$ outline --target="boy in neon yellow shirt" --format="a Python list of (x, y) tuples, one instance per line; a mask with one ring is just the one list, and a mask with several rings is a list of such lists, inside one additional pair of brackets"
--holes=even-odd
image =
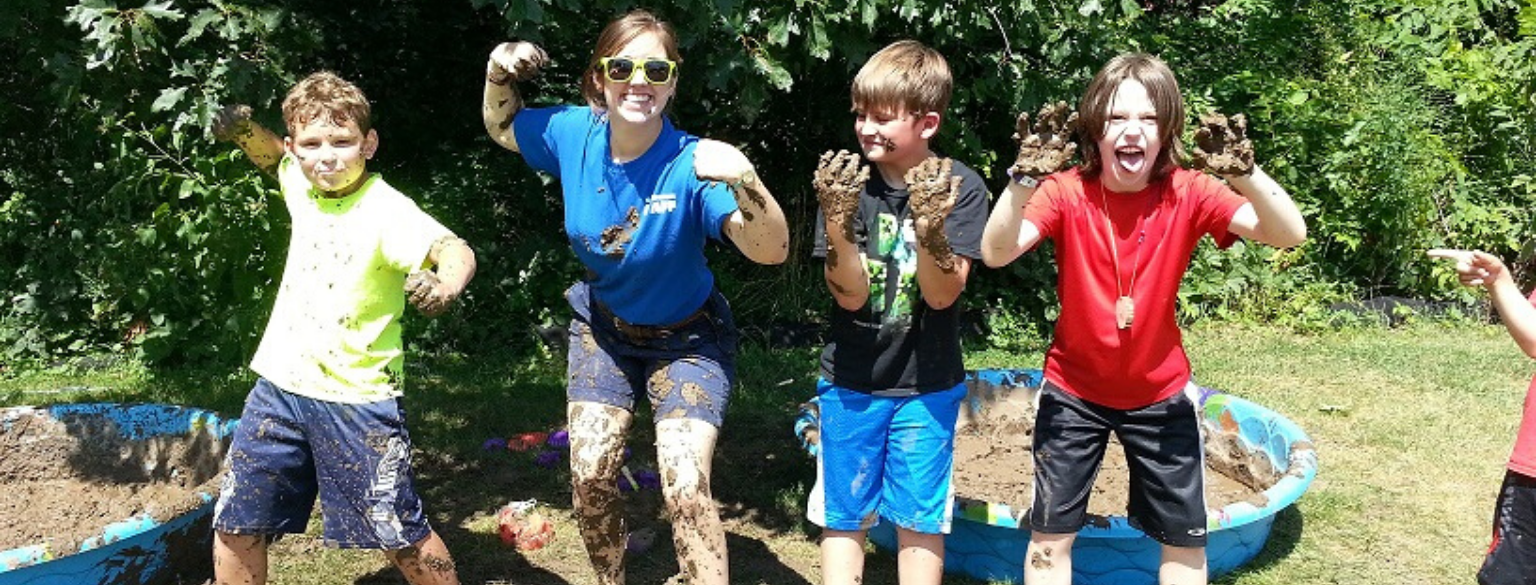
[(427, 316), (439, 314), (460, 295), (475, 271), (475, 258), (468, 245), (365, 167), (378, 147), (378, 134), (369, 125), (370, 107), (361, 90), (330, 72), (309, 75), (289, 92), (282, 106), (288, 137), (280, 138), (251, 120), (248, 106), (227, 108), (215, 123), (215, 136), (237, 143), (257, 167), (277, 177), (293, 224), (289, 251), (276, 304), (250, 368), (261, 376), (248, 398), (229, 455), (230, 467), (215, 510), (215, 568), (217, 583), (266, 583), (268, 543), (281, 534), (303, 532), (317, 495), (321, 503), (325, 543), (335, 547), (381, 549), (414, 585), (459, 583), (445, 544), (428, 523), (412, 483), (409, 437), (401, 404), (403, 353), (400, 322), (407, 296)]

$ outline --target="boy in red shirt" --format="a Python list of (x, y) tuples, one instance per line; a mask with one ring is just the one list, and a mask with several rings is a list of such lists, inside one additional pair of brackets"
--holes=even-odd
[[(1484, 563), (1477, 576), (1479, 585), (1536, 585), (1536, 379), (1532, 381), (1525, 399), (1522, 420), (1495, 507), (1493, 522), (1493, 537)], [(1522, 295), (1509, 271), (1498, 257), (1479, 251), (1429, 250), (1430, 257), (1454, 260), (1463, 285), (1485, 287), (1508, 331), (1526, 355), (1536, 359), (1536, 291), (1528, 299)]]
[(1073, 121), (1049, 105), (1032, 132), (1020, 116), (1021, 152), (983, 234), (982, 257), (988, 266), (1004, 266), (1045, 238), (1054, 239), (1062, 309), (1046, 359), (1034, 438), (1035, 481), (1030, 520), (1032, 537), (1023, 571), (1028, 585), (1066, 585), (1071, 581), (1071, 543), (1084, 522), (1088, 496), (1111, 431), (1121, 439), (1131, 471), (1130, 520), (1162, 545), (1161, 583), (1206, 583), (1204, 468), (1195, 390), (1176, 319), (1177, 290), (1196, 244), (1207, 233), (1223, 248), (1241, 237), (1280, 247), (1296, 246), (1306, 238), (1304, 220), (1288, 193), (1254, 164), (1243, 117), (1209, 116), (1196, 134), (1195, 166), (1211, 170), (1227, 181), (1181, 167), (1184, 107), (1175, 77), (1163, 61), (1146, 54), (1124, 54), (1110, 61), (1091, 82), (1076, 113), (1084, 144), (1082, 166), (1058, 173), (1074, 147), (1065, 140)]

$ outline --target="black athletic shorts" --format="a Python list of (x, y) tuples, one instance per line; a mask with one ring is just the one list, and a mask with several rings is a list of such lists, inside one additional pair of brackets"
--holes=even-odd
[(1496, 502), (1493, 520), (1493, 537), (1486, 559), (1477, 577), (1480, 585), (1536, 585), (1536, 479), (1513, 471), (1507, 471)]
[(1130, 473), (1129, 522), (1163, 544), (1182, 547), (1205, 547), (1207, 525), (1204, 466), (1199, 415), (1192, 393), (1198, 390), (1194, 385), (1168, 399), (1138, 409), (1120, 410), (1083, 401), (1046, 380), (1040, 392), (1033, 446), (1035, 470), (1033, 503), (1029, 515), (1031, 530), (1058, 535), (1077, 532), (1084, 524), (1093, 482), (1104, 456), (1110, 433), (1114, 431), (1124, 448)]

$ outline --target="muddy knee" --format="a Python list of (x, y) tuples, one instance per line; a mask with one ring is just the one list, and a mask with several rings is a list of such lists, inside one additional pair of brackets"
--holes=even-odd
[(675, 521), (698, 520), (710, 517), (716, 514), (715, 503), (707, 486), (693, 483), (667, 487), (663, 492), (666, 508)]

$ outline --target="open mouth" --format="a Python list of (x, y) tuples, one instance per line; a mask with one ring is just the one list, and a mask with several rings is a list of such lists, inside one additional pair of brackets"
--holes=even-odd
[(1123, 169), (1129, 172), (1134, 173), (1138, 172), (1144, 167), (1146, 160), (1146, 155), (1143, 148), (1131, 146), (1125, 146), (1115, 149), (1115, 155), (1117, 164)]
[(649, 107), (655, 100), (655, 95), (649, 94), (625, 93), (622, 97), (623, 105), (639, 108)]

